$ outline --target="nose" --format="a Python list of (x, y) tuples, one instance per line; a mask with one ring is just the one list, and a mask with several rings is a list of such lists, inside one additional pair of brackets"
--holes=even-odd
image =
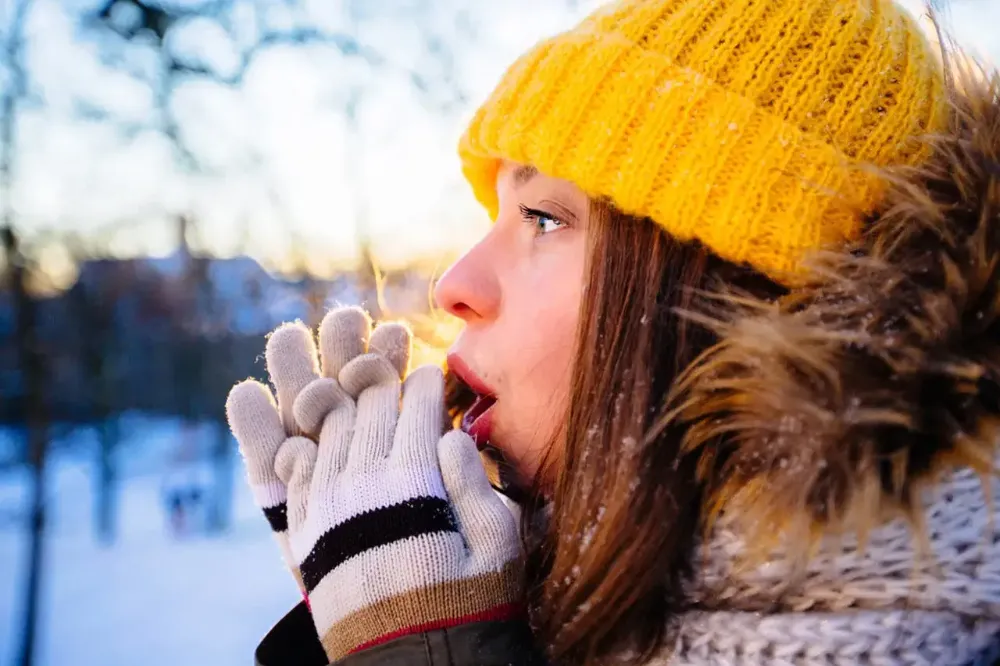
[(440, 278), (434, 290), (435, 299), (439, 307), (468, 323), (488, 321), (495, 319), (498, 313), (501, 299), (501, 291), (495, 264), (495, 258), (488, 250), (490, 234), (454, 263)]

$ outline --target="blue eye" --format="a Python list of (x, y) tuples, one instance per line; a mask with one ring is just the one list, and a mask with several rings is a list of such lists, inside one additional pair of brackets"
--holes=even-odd
[(555, 231), (566, 226), (565, 223), (554, 216), (541, 210), (534, 209), (521, 205), (520, 210), (525, 223), (534, 226), (536, 235), (541, 235)]

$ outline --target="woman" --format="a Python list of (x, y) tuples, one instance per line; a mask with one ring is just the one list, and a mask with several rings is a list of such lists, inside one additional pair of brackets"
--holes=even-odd
[[(701, 663), (991, 663), (1000, 635), (1000, 544), (992, 479), (1000, 426), (1000, 89), (996, 73), (961, 74), (941, 64), (913, 21), (885, 0), (624, 0), (597, 12), (574, 29), (540, 44), (516, 62), (474, 118), (460, 145), (464, 173), (496, 224), (437, 284), (437, 303), (466, 324), (449, 357), (451, 413), (467, 430), (440, 435), (441, 375), (418, 369), (402, 385), (408, 340), (399, 327), (381, 326), (368, 338), (368, 323), (359, 313), (334, 312), (320, 331), (321, 370), (304, 329), (286, 326), (268, 341), (268, 362), (283, 420), (259, 386), (237, 386), (227, 406), (256, 490), (308, 597), (260, 645), (261, 664), (361, 664)], [(471, 439), (502, 461), (506, 494), (525, 500), (523, 561), (514, 525), (485, 490), (485, 475), (470, 458)], [(390, 503), (404, 520), (377, 534), (363, 517), (387, 516)]]

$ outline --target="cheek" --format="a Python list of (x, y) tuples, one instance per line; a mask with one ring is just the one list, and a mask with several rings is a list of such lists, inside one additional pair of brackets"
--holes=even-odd
[(504, 313), (518, 323), (509, 327), (510, 338), (506, 350), (510, 355), (505, 362), (509, 391), (499, 405), (495, 430), (507, 452), (530, 470), (558, 432), (568, 406), (569, 392), (581, 295), (582, 267), (574, 271), (561, 272), (558, 278), (543, 282), (531, 281), (524, 284), (522, 294), (505, 293), (510, 310)]
[(516, 347), (518, 354), (516, 362), (516, 385), (520, 387), (524, 395), (534, 398), (548, 398), (538, 401), (550, 403), (554, 400), (564, 400), (568, 390), (578, 317), (578, 304), (579, 294), (563, 293), (555, 305), (533, 312), (528, 321), (532, 322)]

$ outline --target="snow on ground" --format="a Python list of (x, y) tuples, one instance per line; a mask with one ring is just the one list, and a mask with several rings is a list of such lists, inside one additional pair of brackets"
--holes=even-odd
[[(87, 664), (110, 666), (201, 664), (244, 666), (251, 663), (255, 644), (279, 617), (298, 600), (295, 584), (284, 568), (266, 525), (248, 494), (237, 455), (233, 456), (233, 520), (228, 531), (218, 537), (192, 536), (177, 540), (169, 534), (163, 500), (166, 453), (181, 431), (175, 422), (135, 417), (122, 428), (132, 440), (122, 447), (122, 459), (127, 462), (119, 496), (118, 539), (109, 547), (96, 541), (93, 526), (93, 451), (88, 433), (78, 431), (68, 434), (83, 443), (57, 455), (49, 467), (50, 529), (46, 543), (40, 630), (36, 665)], [(22, 600), (27, 543), (22, 525), (14, 520), (30, 489), (23, 470), (0, 471), (0, 666), (14, 665), (21, 642)]]

